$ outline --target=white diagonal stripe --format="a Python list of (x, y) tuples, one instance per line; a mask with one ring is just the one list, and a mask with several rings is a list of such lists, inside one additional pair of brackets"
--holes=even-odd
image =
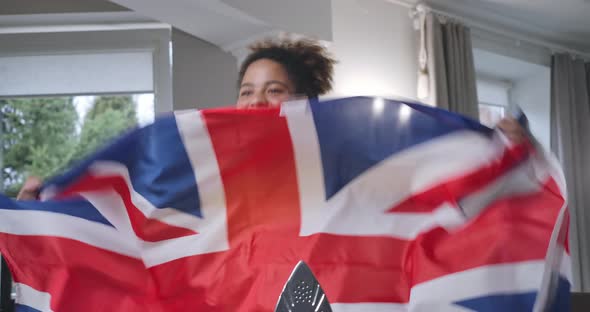
[(63, 214), (43, 211), (27, 210), (14, 210), (0, 209), (0, 232), (18, 235), (28, 235), (51, 236), (66, 238), (78, 241), (101, 248), (132, 257), (139, 258), (139, 253), (136, 245), (130, 240), (121, 239), (121, 233), (114, 228), (110, 226), (81, 218)]
[(542, 275), (540, 274), (544, 269), (544, 260), (536, 260), (514, 263), (488, 265), (450, 274), (425, 282), (413, 286), (410, 293), (410, 310), (414, 311), (422, 305), (428, 305), (429, 303), (454, 302), (472, 298), (496, 294), (521, 293), (535, 291), (540, 287)]
[(201, 210), (203, 217), (202, 222), (198, 224), (197, 231), (206, 235), (210, 232), (220, 236), (215, 236), (215, 244), (210, 247), (209, 252), (225, 250), (229, 249), (229, 240), (227, 234), (227, 209), (225, 192), (215, 151), (204, 120), (200, 112), (196, 110), (189, 110), (175, 113), (177, 124), (186, 150), (196, 178), (201, 204)]
[(41, 292), (25, 284), (19, 283), (15, 283), (16, 293), (16, 303), (27, 306), (33, 308), (42, 312), (53, 312), (50, 305), (51, 301), (51, 295), (45, 292)]
[[(461, 224), (466, 219), (449, 203), (445, 203), (433, 213), (385, 213), (390, 209), (412, 195), (451, 178), (470, 172), (499, 156), (504, 150), (504, 144), (498, 140), (491, 141), (486, 137), (472, 131), (462, 131), (449, 134), (406, 149), (380, 162), (357, 177), (326, 202), (321, 155), (315, 125), (311, 111), (303, 109), (290, 109), (285, 111), (294, 147), (302, 215), (301, 235), (309, 235), (322, 232), (335, 234), (368, 236), (373, 235), (384, 235), (410, 239), (422, 232), (438, 225), (445, 227)], [(305, 101), (288, 105), (308, 105)]]

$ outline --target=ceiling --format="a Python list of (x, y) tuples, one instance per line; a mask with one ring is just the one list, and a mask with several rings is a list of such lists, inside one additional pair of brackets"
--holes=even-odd
[(214, 0), (108, 0), (0, 0), (0, 26), (7, 27), (45, 25), (67, 25), (76, 24), (76, 19), (87, 20), (93, 24), (96, 19), (108, 17), (102, 21), (108, 23), (109, 15), (113, 15), (116, 21), (126, 14), (133, 17), (129, 22), (157, 21), (169, 24), (192, 35), (212, 43), (229, 52), (244, 47), (255, 39), (275, 34), (280, 31), (306, 34), (322, 40), (330, 41), (332, 37), (331, 20), (331, 0)]
[[(325, 16), (330, 16), (330, 2), (339, 0), (205, 0), (175, 0), (165, 4), (160, 0), (110, 0), (143, 14), (174, 25), (183, 30), (218, 45), (226, 47), (238, 42), (240, 38), (251, 38), (255, 35), (279, 29), (308, 34), (327, 40), (331, 40), (331, 20)], [(585, 54), (590, 54), (590, 0), (423, 0), (434, 8), (457, 15), (498, 30), (519, 34), (523, 37), (551, 43), (579, 51)], [(422, 0), (397, 0), (393, 1), (415, 4)], [(301, 20), (300, 16), (306, 16), (305, 22)]]
[(590, 0), (585, 0), (427, 0), (426, 2), (434, 8), (456, 14), (497, 28), (519, 33), (531, 38), (546, 41), (576, 49), (586, 53), (590, 53)]
[[(153, 0), (109, 0), (141, 14), (172, 25), (184, 31), (221, 47), (225, 50), (233, 50), (235, 46), (239, 47), (252, 41), (252, 39), (282, 30), (290, 32), (307, 34), (323, 40), (331, 40), (332, 31), (331, 26), (330, 11), (330, 0), (250, 0), (246, 2), (241, 0), (175, 0), (171, 1)], [(307, 17), (303, 20), (301, 16)]]
[[(0, 14), (18, 14), (82, 12), (134, 10), (139, 13), (173, 25), (194, 35), (221, 46), (227, 46), (242, 39), (265, 33), (277, 29), (310, 34), (324, 40), (331, 40), (331, 24), (330, 2), (339, 0), (205, 0), (176, 0), (172, 1), (150, 0), (54, 0), (50, 1), (34, 0), (1, 0)], [(520, 34), (524, 37), (549, 42), (577, 50), (590, 55), (590, 0), (423, 0), (432, 7), (498, 29)], [(414, 5), (422, 0), (384, 0), (387, 1)], [(299, 16), (307, 16), (306, 20), (302, 21)]]

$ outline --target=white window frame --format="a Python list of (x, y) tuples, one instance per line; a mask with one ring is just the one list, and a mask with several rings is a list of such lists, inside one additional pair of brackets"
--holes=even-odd
[[(153, 87), (145, 92), (154, 93), (154, 108), (156, 114), (173, 111), (171, 39), (171, 29), (169, 25), (146, 20), (129, 11), (124, 13), (92, 13), (19, 15), (17, 19), (10, 17), (0, 17), (0, 41), (2, 45), (0, 56), (27, 56), (65, 54), (108, 53), (147, 51), (152, 53)], [(51, 96), (64, 96), (89, 95), (83, 92), (64, 94), (51, 94)], [(9, 97), (11, 94), (0, 94), (0, 97)], [(42, 96), (45, 94), (29, 94), (28, 96)], [(55, 25), (56, 19), (61, 25)], [(118, 93), (126, 93), (122, 90)], [(89, 22), (93, 24), (83, 24)]]

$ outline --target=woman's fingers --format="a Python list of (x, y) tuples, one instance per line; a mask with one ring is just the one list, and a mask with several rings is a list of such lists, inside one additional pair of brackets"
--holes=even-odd
[(18, 201), (19, 200), (34, 200), (38, 197), (40, 189), (42, 185), (42, 181), (40, 178), (36, 177), (28, 177), (23, 186), (19, 192), (17, 196)]

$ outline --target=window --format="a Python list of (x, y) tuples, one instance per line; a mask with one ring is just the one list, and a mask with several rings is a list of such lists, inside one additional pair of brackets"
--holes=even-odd
[(131, 127), (142, 126), (154, 120), (154, 98), (152, 93), (138, 94), (88, 96), (37, 97), (0, 98), (0, 116), (2, 139), (1, 153), (3, 157), (3, 166), (1, 174), (2, 182), (0, 186), (8, 196), (15, 197), (27, 176), (32, 175), (46, 178), (56, 175), (108, 142), (112, 138), (119, 135)]
[[(128, 94), (89, 96), (31, 97), (0, 98), (0, 135), (2, 163), (0, 189), (8, 196), (15, 198), (27, 175), (35, 175), (44, 178), (58, 174), (66, 168), (95, 150), (130, 127), (147, 125), (154, 120), (154, 96), (152, 92), (143, 94)], [(7, 270), (3, 273), (0, 269), (1, 283), (10, 283), (10, 277)], [(15, 300), (16, 289), (11, 288), (10, 299)], [(5, 308), (12, 304), (8, 302), (0, 303)], [(2, 291), (7, 291), (0, 283)], [(6, 301), (7, 294), (1, 298)]]
[[(0, 82), (0, 190), (14, 197), (27, 175), (32, 174), (48, 177), (59, 173), (130, 127), (143, 125), (152, 121), (155, 113), (172, 111), (172, 99), (170, 44), (170, 27), (159, 23), (141, 28), (118, 27), (107, 19), (105, 28), (77, 26), (67, 27), (68, 31), (47, 32), (21, 31), (14, 33), (0, 31)], [(10, 311), (10, 281), (8, 271), (4, 269), (0, 274), (0, 311)]]
[(0, 159), (1, 175), (0, 188), (13, 197), (27, 175), (37, 175), (44, 178), (57, 174), (129, 127), (144, 124), (153, 120), (154, 112), (171, 111), (170, 28), (125, 29), (110, 28), (106, 31), (89, 31), (83, 29), (66, 32), (0, 34), (0, 41), (6, 44), (0, 53), (0, 105), (0, 116), (2, 140)]
[(481, 123), (489, 127), (494, 127), (505, 115), (505, 107), (500, 105), (490, 104), (479, 102), (479, 118)]
[(509, 106), (509, 94), (510, 84), (501, 80), (487, 78), (487, 79), (479, 77), (476, 82), (479, 104), (479, 118), (481, 123), (489, 127), (493, 127), (506, 115), (506, 110)]

